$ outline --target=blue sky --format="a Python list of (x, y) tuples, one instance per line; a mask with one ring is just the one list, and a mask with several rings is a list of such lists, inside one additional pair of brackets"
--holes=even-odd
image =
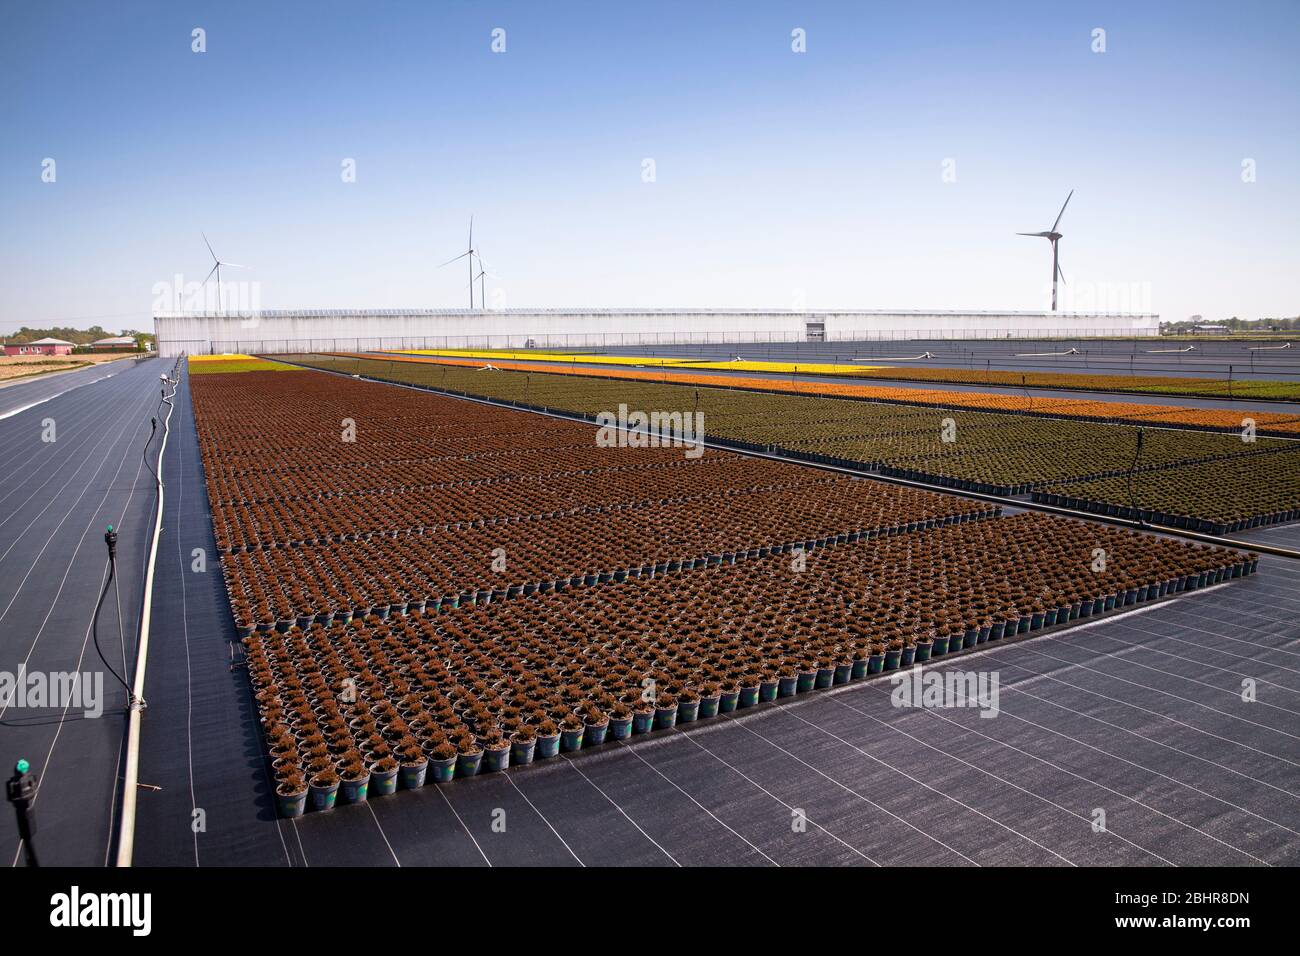
[[(464, 269), (434, 267), (462, 249), (471, 212), (497, 305), (1035, 309), (1047, 304), (1049, 244), (1013, 233), (1047, 229), (1070, 188), (1077, 190), (1063, 221), (1064, 305), (1151, 308), (1166, 318), (1296, 315), (1300, 301), (1300, 3), (1197, 3), (514, 3), (467, 0), (379, 3), (123, 3), (10, 4), (0, 51), (0, 332), (26, 323), (147, 327), (157, 283), (201, 280), (211, 265), (199, 231), (228, 259), (251, 266), (224, 277), (255, 284), (262, 307), (447, 307), (467, 304)], [(791, 52), (792, 29), (806, 30), (807, 53)], [(193, 28), (206, 30), (207, 52), (191, 52)], [(493, 28), (505, 29), (506, 52), (491, 52)], [(55, 159), (56, 182), (42, 182), (43, 159)], [(356, 182), (342, 182), (342, 162), (356, 160)], [(1096, 27), (1106, 30), (1104, 54), (1091, 50)], [(1242, 161), (1255, 161), (1256, 181), (1242, 182)], [(655, 161), (655, 182), (643, 182), (644, 159)]]

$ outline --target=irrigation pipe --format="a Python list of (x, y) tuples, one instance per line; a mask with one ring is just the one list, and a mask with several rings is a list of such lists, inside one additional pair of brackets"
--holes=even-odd
[[(705, 447), (734, 454), (792, 464), (879, 482), (910, 487), (940, 494), (983, 501), (1021, 510), (1054, 514), (1079, 520), (1177, 537), (1225, 548), (1241, 549), (1300, 561), (1300, 551), (1256, 542), (1250, 542), (1173, 527), (993, 494), (949, 487), (845, 466), (809, 461), (773, 452), (756, 451), (706, 439), (702, 443)], [(592, 420), (579, 415), (488, 399), (430, 385), (399, 382), (289, 361), (278, 356), (274, 361), (313, 371), (449, 397), (508, 410), (525, 412), (590, 425), (595, 424)], [(627, 432), (638, 431), (624, 426), (611, 426)]]
[(117, 867), (128, 867), (132, 865), (139, 766), (139, 751), (142, 717), (146, 705), (143, 697), (150, 630), (152, 595), (157, 551), (160, 538), (164, 500), (164, 487), (162, 479), (162, 463), (170, 428), (170, 419), (174, 410), (174, 399), (179, 387), (179, 373), (167, 383), (171, 385), (171, 394), (163, 397), (161, 402), (169, 407), (163, 422), (163, 436), (159, 448), (154, 474), (157, 491), (157, 506), (145, 578), (135, 676), (129, 712), (121, 813), (116, 862)]

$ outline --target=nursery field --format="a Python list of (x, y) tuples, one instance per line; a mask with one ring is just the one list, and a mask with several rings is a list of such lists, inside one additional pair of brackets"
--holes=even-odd
[[(588, 416), (620, 408), (699, 410), (709, 439), (745, 449), (778, 451), (789, 457), (870, 470), (959, 489), (1009, 495), (1034, 492), (1070, 494), (1061, 486), (1091, 481), (1101, 510), (1134, 508), (1136, 490), (1195, 486), (1197, 493), (1137, 508), (1150, 520), (1158, 510), (1170, 525), (1195, 528), (1242, 527), (1289, 520), (1300, 507), (1295, 441), (1241, 434), (1184, 427), (1208, 412), (1155, 406), (1139, 437), (1139, 426), (1014, 412), (987, 412), (952, 406), (907, 404), (583, 376), (471, 369), (426, 363), (310, 355), (300, 359), (306, 364)], [(1243, 475), (1278, 475), (1268, 491), (1260, 491)], [(1136, 477), (1131, 491), (1127, 477), (1132, 469)]]
[(297, 366), (257, 358), (248, 355), (231, 353), (227, 354), (192, 356), (188, 359), (190, 374), (230, 373), (249, 371), (298, 371)]
[(235, 372), (192, 379), (195, 425), (226, 587), (271, 761), (278, 812), (287, 818), (394, 792), (524, 765), (833, 686), (1249, 575), (1255, 556), (1028, 513), (1002, 518), (999, 509), (954, 497), (716, 452), (687, 456), (682, 448), (602, 447), (592, 426), (324, 373), (279, 374), (240, 359)]
[[(1134, 483), (1133, 504), (1115, 504), (1128, 500), (1127, 482), (1119, 476), (1057, 485), (1048, 492), (1035, 492), (1035, 499), (1101, 513), (1132, 517), (1163, 524), (1175, 524), (1217, 534), (1300, 520), (1300, 448), (1276, 456), (1232, 460), (1145, 473)], [(1195, 525), (1184, 524), (1188, 512), (1199, 519)], [(1223, 488), (1232, 489), (1226, 497)]]
[[(599, 368), (586, 365), (539, 364), (495, 359), (444, 358), (397, 353), (339, 353), (307, 355), (308, 363), (330, 362), (339, 370), (351, 362), (351, 370), (365, 369), (364, 374), (378, 376), (381, 371), (391, 377), (402, 364), (407, 380), (430, 384), (441, 382), (444, 373), (412, 370), (409, 366), (427, 365), (436, 369), (461, 367), (478, 371), (488, 367), (499, 372), (521, 372), (527, 375), (565, 375), (592, 379), (669, 384), (861, 400), (871, 402), (1012, 413), (1033, 416), (1240, 433), (1248, 416), (1260, 434), (1300, 438), (1300, 411), (1258, 411), (1132, 403), (1104, 400), (952, 390), (937, 390), (844, 383), (826, 380), (771, 377), (749, 378), (738, 375), (710, 375), (681, 366)], [(288, 356), (294, 363), (303, 361), (304, 356)]]
[[(164, 467), (170, 477), (152, 611), (172, 637), (151, 647), (149, 709), (142, 750), (136, 865), (384, 866), (615, 865), (1293, 865), (1300, 861), (1300, 809), (1293, 798), (1293, 740), (1300, 735), (1292, 647), (1300, 568), (1269, 557), (1249, 576), (1127, 606), (1122, 614), (1090, 615), (1088, 628), (1033, 630), (1042, 640), (989, 636), (972, 651), (931, 653), (926, 673), (1001, 675), (999, 719), (981, 719), (981, 711), (898, 708), (888, 677), (853, 679), (824, 691), (763, 702), (683, 725), (615, 741), (613, 722), (596, 748), (584, 722), (582, 748), (544, 759), (535, 744), (533, 763), (435, 787), (432, 761), (423, 788), (329, 812), (281, 818), (243, 644), (236, 637), (218, 563), (195, 575), (192, 548), (216, 551), (190, 392), (186, 375)], [(256, 632), (252, 639), (309, 645), (312, 658), (294, 664), (307, 695), (336, 654), (346, 669), (376, 641), (400, 674), (414, 667), (426, 624), (442, 642), (454, 620), (458, 640), (501, 641), (517, 632), (490, 633), (493, 621), (520, 621), (530, 647), (549, 633), (531, 603), (545, 601), (557, 624), (573, 622), (572, 641), (592, 640), (581, 620), (557, 610), (566, 600), (608, 598), (637, 623), (653, 612), (688, 621), (708, 620), (707, 600), (740, 601), (753, 591), (741, 572), (793, 556), (778, 556), (444, 612), (356, 622)], [(838, 574), (852, 549), (904, 547), (902, 542), (995, 526), (988, 519), (809, 551), (806, 574)], [(845, 621), (850, 616), (825, 599), (804, 602), (818, 619)], [(637, 660), (662, 659), (668, 676), (682, 665), (676, 647), (639, 653)], [(665, 609), (630, 599), (669, 588), (675, 596)], [(1243, 703), (1239, 684), (1248, 675), (1262, 688), (1259, 703)], [(474, 688), (483, 657), (453, 663)], [(776, 601), (802, 595), (763, 573)], [(983, 607), (993, 611), (1000, 590), (989, 577)], [(807, 815), (806, 832), (791, 829), (792, 807)], [(208, 813), (204, 832), (191, 827), (196, 805)], [(1104, 834), (1092, 827), (1096, 807), (1108, 812)], [(497, 686), (486, 677), (491, 693), (512, 692), (513, 677)], [(55, 860), (81, 857), (53, 852), (49, 829), (44, 852)], [(353, 466), (333, 471), (336, 481), (360, 472)], [(384, 683), (390, 673), (380, 660), (371, 669)], [(368, 714), (384, 738), (384, 717)]]
[(679, 356), (612, 355), (557, 351), (445, 349), (441, 350), (412, 350), (396, 353), (440, 357), (525, 361), (569, 362), (596, 365), (691, 369), (776, 374), (798, 374), (967, 385), (1028, 387), (1143, 394), (1192, 396), (1196, 397), (1300, 401), (1300, 382), (1248, 378), (1234, 380), (1176, 376), (1083, 373), (1064, 371), (1018, 371), (995, 369), (942, 368), (911, 366), (902, 368), (872, 364), (870, 359), (848, 363), (733, 358), (725, 360)]
[[(196, 378), (192, 387), (217, 543), (230, 580), (232, 608), (241, 630), (299, 620), (304, 625), (320, 614), (356, 615), (466, 604), (742, 560), (780, 550), (889, 535), (926, 526), (993, 516), (993, 507), (902, 488), (886, 488), (790, 466), (712, 452), (688, 459), (681, 449), (599, 447), (591, 427), (321, 374), (248, 373)], [(356, 422), (356, 440), (343, 442), (338, 423), (345, 419)], [(494, 570), (492, 553), (498, 548), (506, 555)]]
[[(484, 605), (435, 617), (387, 616), (260, 633), (244, 641), (284, 813), (300, 812), (311, 780), (317, 809), (329, 806), (342, 779), (343, 802), (357, 802), (357, 788), (368, 783), (380, 795), (403, 789), (469, 777), (703, 719), (849, 681), (1041, 628), (1251, 572), (1254, 560), (1241, 553), (1206, 549), (1032, 514), (813, 551), (803, 572), (793, 575), (784, 554), (733, 566)], [(1095, 547), (1108, 548), (1118, 560), (1101, 575), (1089, 570)]]

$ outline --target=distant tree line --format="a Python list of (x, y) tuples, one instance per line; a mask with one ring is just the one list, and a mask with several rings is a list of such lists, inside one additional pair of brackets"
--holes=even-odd
[(1241, 319), (1235, 316), (1227, 319), (1215, 320), (1206, 320), (1201, 316), (1195, 315), (1184, 321), (1161, 322), (1161, 331), (1168, 333), (1188, 332), (1197, 327), (1204, 326), (1221, 326), (1232, 332), (1264, 332), (1300, 329), (1300, 317), (1280, 318)]
[(118, 332), (113, 332), (96, 325), (86, 329), (66, 327), (34, 328), (23, 326), (15, 332), (0, 337), (9, 344), (24, 344), (44, 338), (54, 338), (80, 345), (86, 345), (101, 339), (119, 336), (130, 336), (135, 338), (137, 347), (144, 348), (146, 343), (153, 343), (154, 334), (128, 329)]

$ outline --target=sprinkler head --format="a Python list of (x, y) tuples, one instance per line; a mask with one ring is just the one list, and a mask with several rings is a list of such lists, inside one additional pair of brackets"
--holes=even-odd
[(29, 762), (25, 759), (19, 759), (15, 766), (15, 771), (19, 774), (25, 774), (29, 772), (30, 768)]

